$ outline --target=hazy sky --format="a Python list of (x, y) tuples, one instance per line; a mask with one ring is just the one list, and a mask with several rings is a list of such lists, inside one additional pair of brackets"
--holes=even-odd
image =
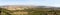
[(49, 6), (53, 6), (60, 7), (60, 0), (0, 0), (0, 6), (3, 5), (40, 5)]

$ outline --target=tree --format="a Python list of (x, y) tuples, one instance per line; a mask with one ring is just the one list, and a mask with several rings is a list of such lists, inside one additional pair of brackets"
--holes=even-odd
[[(9, 13), (10, 11), (9, 10), (2, 8), (0, 8), (0, 11), (7, 14), (8, 15), (12, 15)], [(7, 12), (7, 11), (8, 11), (8, 12)]]

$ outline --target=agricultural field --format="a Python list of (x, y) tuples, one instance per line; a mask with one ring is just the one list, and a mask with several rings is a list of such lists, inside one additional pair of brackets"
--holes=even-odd
[(60, 10), (54, 10), (54, 8), (30, 8), (22, 10), (9, 10), (4, 8), (0, 8), (1, 13), (0, 14), (3, 15), (60, 15)]

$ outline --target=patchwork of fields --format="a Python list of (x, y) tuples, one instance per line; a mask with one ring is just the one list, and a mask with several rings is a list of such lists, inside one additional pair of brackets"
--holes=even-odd
[[(0, 8), (1, 14), (2, 15), (60, 15), (60, 10), (59, 9), (51, 8), (25, 8), (27, 7), (23, 8), (16, 8), (12, 9), (11, 7), (9, 8)], [(11, 9), (11, 10), (10, 11), (10, 9)], [(22, 9), (23, 9), (23, 10), (22, 11)]]

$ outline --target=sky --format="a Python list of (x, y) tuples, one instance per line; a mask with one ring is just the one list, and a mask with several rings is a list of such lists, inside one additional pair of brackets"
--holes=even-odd
[(60, 7), (60, 0), (0, 0), (0, 6), (7, 5), (31, 5), (42, 6), (51, 6)]

